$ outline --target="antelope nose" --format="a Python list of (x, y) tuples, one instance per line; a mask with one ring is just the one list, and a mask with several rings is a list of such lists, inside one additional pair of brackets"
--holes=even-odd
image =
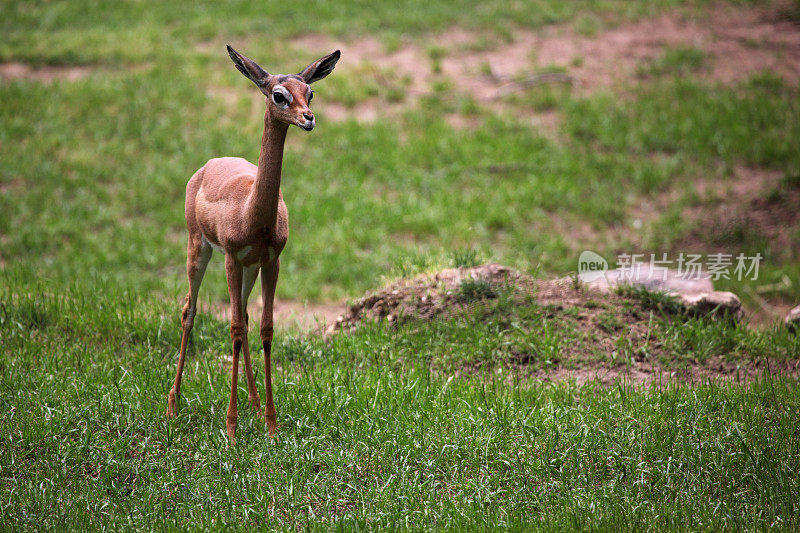
[(308, 111), (303, 113), (303, 116), (305, 119), (310, 121), (314, 119), (314, 116), (312, 112)]

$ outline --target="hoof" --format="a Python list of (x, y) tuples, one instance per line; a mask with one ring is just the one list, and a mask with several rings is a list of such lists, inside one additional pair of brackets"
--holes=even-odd
[(237, 419), (229, 417), (227, 420), (226, 428), (226, 432), (228, 436), (230, 445), (235, 445), (236, 441), (235, 434), (237, 426)]
[(176, 414), (176, 396), (173, 390), (171, 390), (168, 397), (168, 406), (166, 415), (168, 419), (174, 418)]
[(274, 437), (277, 430), (277, 418), (275, 413), (269, 414), (265, 412), (263, 416), (268, 428), (268, 432), (270, 437)]

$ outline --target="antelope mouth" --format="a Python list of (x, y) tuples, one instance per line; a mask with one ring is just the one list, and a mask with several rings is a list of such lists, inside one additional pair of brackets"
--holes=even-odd
[(296, 121), (296, 125), (307, 131), (310, 131), (314, 129), (316, 123), (315, 118), (315, 117), (309, 120), (304, 118), (306, 117), (302, 117), (306, 120), (301, 121), (301, 120)]

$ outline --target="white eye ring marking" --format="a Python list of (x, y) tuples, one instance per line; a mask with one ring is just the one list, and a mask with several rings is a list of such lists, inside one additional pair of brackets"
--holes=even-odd
[(275, 104), (277, 106), (282, 109), (286, 109), (292, 102), (293, 98), (290, 92), (282, 86), (278, 85), (273, 89), (272, 94), (272, 100)]

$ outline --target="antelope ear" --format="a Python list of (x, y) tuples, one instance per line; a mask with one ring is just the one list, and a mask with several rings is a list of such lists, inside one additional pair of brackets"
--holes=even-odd
[(337, 50), (313, 62), (298, 74), (308, 85), (327, 76), (332, 72), (341, 55), (341, 51)]
[(269, 74), (256, 63), (252, 60), (234, 50), (230, 45), (226, 45), (228, 53), (237, 69), (246, 77), (256, 84), (260, 88), (266, 86)]

